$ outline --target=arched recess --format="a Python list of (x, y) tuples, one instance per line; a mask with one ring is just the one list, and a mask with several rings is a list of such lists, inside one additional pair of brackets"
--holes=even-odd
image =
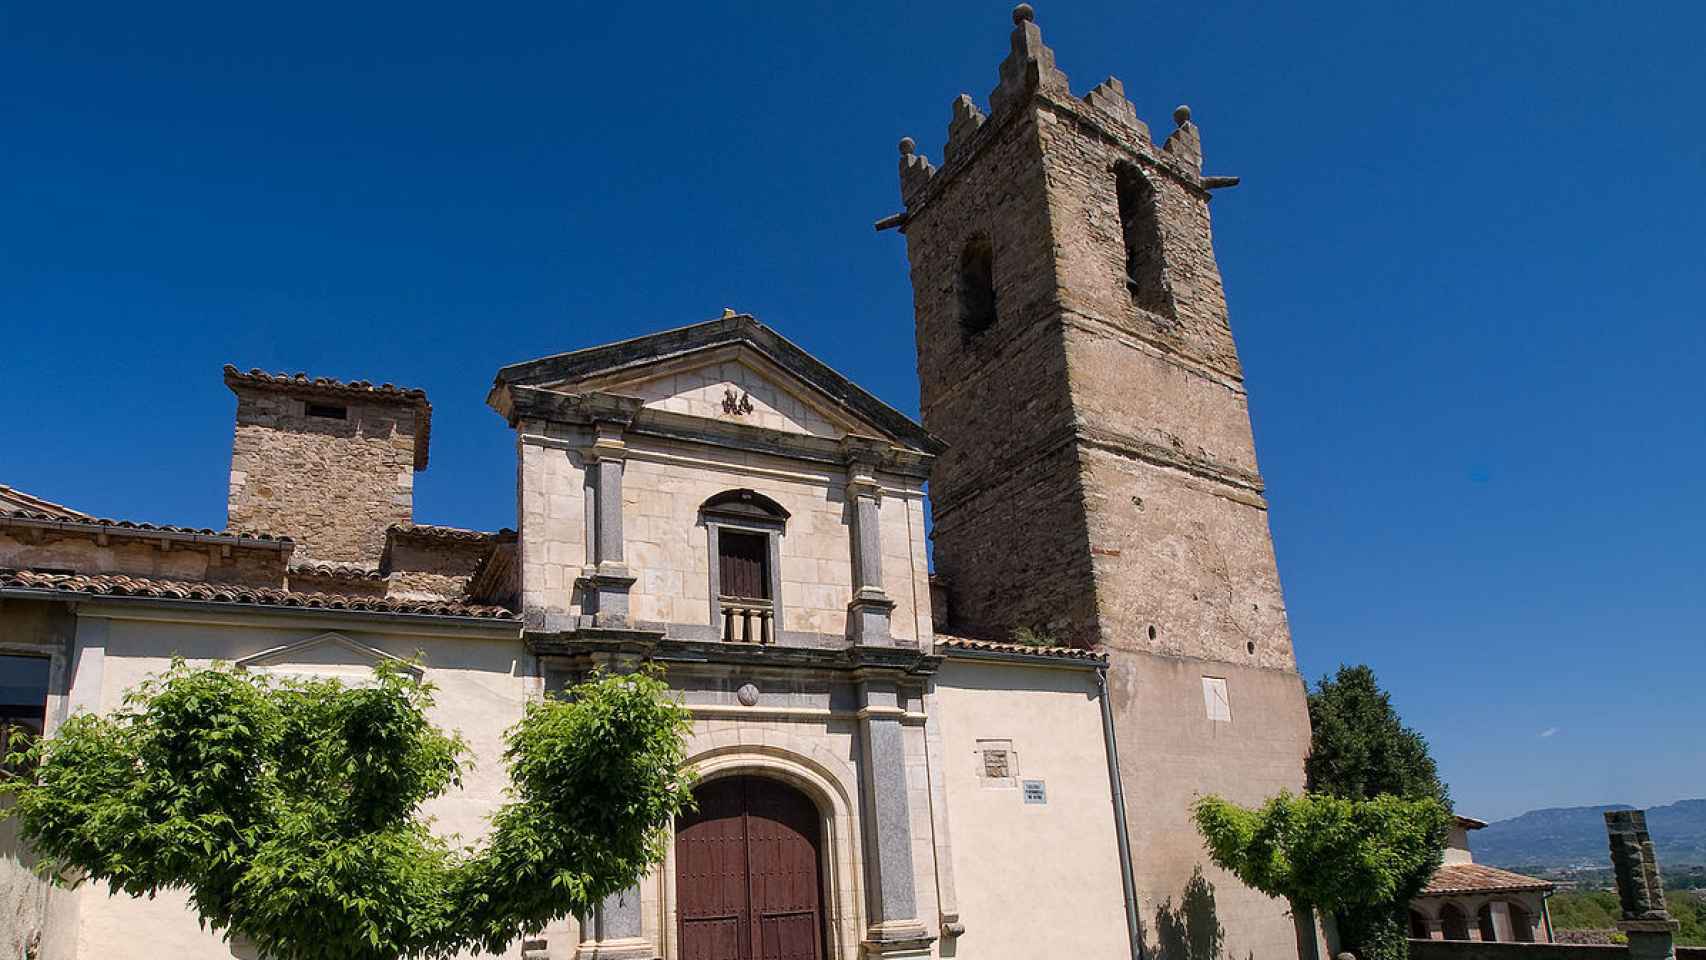
[(963, 333), (969, 336), (979, 334), (993, 327), (997, 318), (997, 304), (994, 280), (994, 257), (992, 245), (988, 237), (979, 234), (970, 239), (962, 250), (959, 266), (957, 288), (960, 310), (960, 321)]
[[(707, 729), (707, 722), (702, 720), (688, 742), (689, 765), (704, 783), (731, 776), (756, 776), (773, 778), (800, 791), (818, 807), (823, 845), (823, 881), (829, 959), (858, 960), (864, 928), (863, 879), (859, 853), (860, 829), (857, 801), (857, 780), (851, 766), (818, 743), (774, 729), (730, 725)], [(675, 881), (677, 866), (672, 843), (654, 887), (661, 908), (658, 914), (658, 941), (667, 960), (681, 957), (677, 931), (679, 919)]]
[(1114, 165), (1115, 189), (1125, 257), (1125, 285), (1133, 303), (1141, 309), (1170, 318), (1176, 317), (1175, 302), (1168, 273), (1156, 191), (1145, 174), (1131, 161), (1120, 161)]
[(1493, 906), (1490, 902), (1482, 905), (1478, 910), (1476, 915), (1479, 935), (1482, 942), (1494, 942), (1498, 940), (1497, 929), (1493, 914)]
[(1428, 918), (1418, 910), (1411, 909), (1408, 914), (1409, 936), (1414, 939), (1430, 939), (1432, 934)]
[(1507, 901), (1506, 904), (1509, 914), (1513, 940), (1517, 942), (1534, 942), (1535, 938), (1533, 917), (1524, 906), (1514, 901)]
[(1463, 910), (1455, 904), (1448, 903), (1441, 908), (1440, 917), (1443, 938), (1447, 940), (1468, 941), (1470, 937), (1467, 917)]

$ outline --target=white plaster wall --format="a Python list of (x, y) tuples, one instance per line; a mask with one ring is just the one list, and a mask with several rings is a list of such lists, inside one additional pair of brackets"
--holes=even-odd
[[(99, 708), (113, 709), (127, 690), (167, 667), (173, 654), (183, 655), (192, 665), (234, 660), (331, 631), (404, 658), (424, 654), (426, 678), (438, 686), (437, 703), (430, 717), (442, 729), (460, 731), (472, 750), (462, 786), (427, 804), (422, 812), (436, 819), (435, 830), (473, 841), (485, 831), (485, 818), (500, 802), (508, 778), (500, 757), (503, 731), (519, 719), (533, 685), (528, 678), (532, 671), (518, 639), (465, 638), (441, 632), (379, 632), (360, 620), (341, 624), (331, 619), (284, 618), (276, 627), (261, 619), (209, 623), (83, 618), (79, 631), (106, 632), (106, 650), (98, 680)], [(201, 930), (181, 895), (169, 893), (151, 901), (109, 896), (103, 884), (80, 889), (75, 952), (62, 960), (164, 956), (187, 960), (254, 956)], [(289, 662), (271, 668), (283, 672), (334, 672), (323, 649), (308, 659), (317, 665), (292, 667)], [(88, 703), (97, 694), (84, 684), (74, 691)], [(346, 667), (362, 663), (351, 654)], [(518, 946), (504, 956), (520, 956)]]
[(1443, 864), (1460, 864), (1473, 862), (1473, 856), (1469, 845), (1468, 832), (1463, 826), (1454, 824), (1450, 829), (1443, 855)]
[[(967, 932), (943, 945), (941, 955), (993, 960), (1031, 960), (1038, 957), (1125, 957), (1128, 952), (1114, 818), (1094, 675), (1091, 671), (1012, 665), (949, 658), (937, 676), (935, 692), (942, 742), (942, 756), (932, 759), (943, 771), (958, 908)], [(1017, 778), (1045, 780), (1047, 804), (1024, 804), (1020, 788), (983, 786), (978, 739), (1010, 739), (1017, 757)]]

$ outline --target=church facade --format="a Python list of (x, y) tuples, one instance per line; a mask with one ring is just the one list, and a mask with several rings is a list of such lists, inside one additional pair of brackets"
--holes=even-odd
[[(1187, 817), (1192, 797), (1213, 791), (1245, 803), (1300, 786), (1310, 730), (1285, 618), (1239, 366), (1208, 230), (1209, 193), (1230, 179), (1202, 176), (1199, 134), (1184, 108), (1158, 147), (1113, 78), (1075, 98), (1024, 4), (986, 114), (966, 95), (955, 101), (941, 168), (901, 142), (901, 211), (877, 225), (904, 233), (914, 283), (923, 423), (913, 422), (752, 317), (740, 314), (501, 368), (485, 401), (516, 438), (516, 530), (478, 531), (415, 523), (412, 487), (428, 461), (432, 406), (418, 389), (225, 369), (237, 405), (225, 531), (103, 520), (32, 494), (0, 486), (0, 682), (8, 724), (48, 732), (74, 710), (105, 710), (175, 656), (279, 674), (363, 678), (379, 661), (413, 658), (440, 690), (435, 720), (466, 738), (478, 764), (458, 789), (428, 806), (440, 827), (473, 838), (502, 797), (501, 737), (529, 702), (598, 669), (657, 662), (694, 719), (688, 750), (700, 787), (668, 858), (633, 889), (511, 948), (508, 956), (630, 960), (856, 960), (860, 958), (1183, 957), (1205, 914), (1222, 953), (1287, 958), (1298, 951), (1286, 908), (1213, 869)], [(53, 960), (140, 956), (253, 957), (251, 948), (203, 932), (178, 898), (134, 901), (89, 886), (50, 890), (29, 876), (30, 854), (0, 826), (0, 911), (13, 947)]]

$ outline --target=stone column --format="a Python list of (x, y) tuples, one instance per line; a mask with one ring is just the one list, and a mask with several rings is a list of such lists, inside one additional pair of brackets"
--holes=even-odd
[(1674, 935), (1679, 925), (1668, 912), (1654, 847), (1647, 829), (1644, 810), (1606, 811), (1605, 818), (1614, 873), (1620, 901), (1621, 916), (1616, 925), (1628, 938), (1630, 960), (1675, 960)]
[(868, 879), (869, 921), (865, 944), (867, 956), (892, 957), (928, 957), (932, 938), (918, 917), (905, 752), (901, 719), (905, 714), (896, 684), (892, 679), (868, 677), (859, 680), (861, 736), (861, 779), (865, 810), (864, 841)]
[(576, 960), (652, 960), (658, 953), (642, 933), (641, 894), (637, 885), (603, 900), (590, 917), (581, 918), (581, 941), (575, 953)]
[(879, 508), (880, 488), (875, 478), (876, 458), (887, 445), (880, 441), (851, 437), (842, 442), (848, 473), (846, 492), (850, 514), (853, 570), (853, 598), (848, 607), (847, 636), (856, 644), (888, 645), (893, 643), (890, 627), (891, 614), (896, 605), (886, 594), (882, 582)]
[(622, 487), (626, 450), (622, 437), (622, 424), (598, 421), (595, 425), (597, 436), (586, 455), (590, 467), (596, 474), (594, 484), (594, 529), (588, 532), (594, 545), (594, 568), (583, 572), (583, 580), (587, 583), (595, 627), (625, 627), (629, 625), (629, 591), (635, 580), (625, 565), (623, 541), (623, 498)]

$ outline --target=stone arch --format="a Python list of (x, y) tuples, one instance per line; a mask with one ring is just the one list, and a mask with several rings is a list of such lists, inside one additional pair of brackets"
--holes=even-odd
[[(799, 790), (818, 807), (822, 824), (826, 919), (831, 960), (858, 960), (864, 926), (863, 875), (860, 853), (861, 829), (858, 808), (858, 781), (852, 766), (815, 742), (774, 728), (729, 723), (688, 737), (688, 765), (703, 782), (729, 776), (757, 776), (777, 780)], [(658, 917), (658, 942), (666, 959), (678, 956), (674, 853), (672, 844), (658, 877), (657, 894), (661, 907)], [(699, 720), (701, 729), (718, 721)]]

